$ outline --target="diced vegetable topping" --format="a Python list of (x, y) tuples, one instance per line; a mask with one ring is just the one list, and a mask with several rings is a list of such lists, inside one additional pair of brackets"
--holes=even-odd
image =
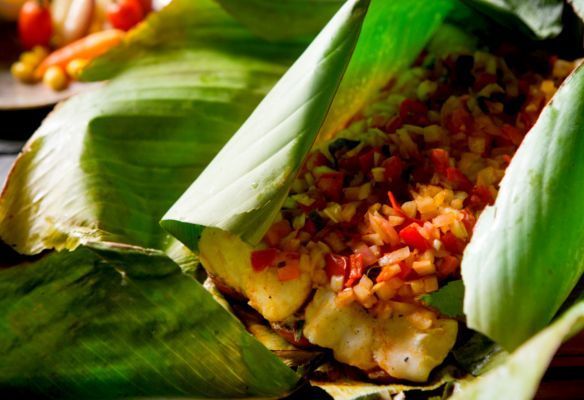
[(422, 330), (431, 329), (437, 317), (417, 300), (423, 294), (435, 291), (450, 280), (459, 278), (462, 253), (470, 240), (476, 219), (484, 207), (494, 202), (505, 168), (541, 110), (570, 70), (562, 60), (552, 59), (550, 71), (540, 74), (516, 68), (504, 58), (482, 52), (472, 54), (454, 54), (441, 59), (422, 59), (415, 71), (406, 83), (389, 85), (335, 140), (310, 152), (278, 219), (263, 238), (269, 248), (252, 252), (252, 267), (258, 271), (268, 268), (278, 268), (278, 278), (283, 281), (296, 279), (304, 273), (296, 258), (284, 255), (297, 254), (307, 258), (314, 286), (333, 290), (339, 308), (356, 302), (376, 318), (390, 318), (394, 313), (408, 315), (410, 322)]

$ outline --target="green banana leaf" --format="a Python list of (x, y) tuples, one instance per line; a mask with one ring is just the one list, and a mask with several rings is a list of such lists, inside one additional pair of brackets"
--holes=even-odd
[(581, 156), (584, 151), (584, 111), (584, 67), (579, 66), (565, 82), (544, 110), (514, 157), (504, 177), (495, 205), (486, 209), (478, 220), (472, 239), (465, 252), (462, 263), (462, 272), (465, 288), (464, 309), (469, 327), (485, 334), (507, 349), (514, 349), (549, 323), (575, 286), (584, 271), (584, 227), (578, 206), (584, 203), (584, 193), (580, 183), (584, 181), (584, 164)]
[(30, 140), (14, 166), (0, 200), (0, 238), (20, 253), (35, 254), (47, 249), (73, 249), (80, 244), (114, 242), (164, 250), (179, 257), (189, 257), (159, 226), (159, 219), (228, 140), (297, 55), (301, 47), (288, 45), (272, 45), (252, 35), (211, 0), (177, 0), (132, 33), (121, 48), (95, 62), (86, 74), (90, 79), (118, 77), (102, 88), (59, 105)]
[(450, 1), (417, 2), (413, 4), (409, 1), (373, 1), (368, 10), (368, 2), (351, 0), (347, 2), (294, 65), (266, 97), (246, 122), (193, 184), (164, 216), (161, 225), (188, 247), (196, 251), (201, 233), (205, 227), (220, 228), (239, 235), (245, 240), (254, 243), (260, 240), (283, 203), (292, 182), (303, 160), (319, 133), (325, 137), (349, 119), (389, 78), (411, 63), (454, 4)]
[(465, 1), (466, 4), (484, 14), (504, 25), (515, 27), (525, 33), (530, 34), (540, 39), (555, 37), (562, 31), (562, 14), (564, 6), (564, 0), (474, 0), (470, 1)]
[(233, 0), (217, 0), (234, 18), (244, 23), (251, 31), (268, 40), (280, 41), (312, 38), (322, 29), (343, 4), (345, 0), (249, 0), (245, 1)]
[(575, 304), (556, 321), (519, 347), (500, 365), (473, 381), (462, 383), (451, 398), (453, 400), (469, 400), (509, 398), (520, 400), (527, 400), (533, 398), (537, 390), (538, 385), (550, 361), (562, 342), (584, 329), (584, 298)]
[(165, 397), (215, 398), (278, 397), (295, 387), (298, 376), (248, 333), (237, 319), (225, 310), (191, 277), (182, 273), (179, 267), (162, 254), (147, 254), (122, 248), (94, 251), (81, 247), (73, 252), (52, 253), (33, 263), (27, 263), (0, 271), (0, 393), (8, 397), (92, 398)]

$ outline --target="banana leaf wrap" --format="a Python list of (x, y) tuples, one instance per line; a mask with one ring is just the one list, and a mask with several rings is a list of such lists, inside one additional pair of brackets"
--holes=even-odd
[[(306, 40), (260, 41), (211, 1), (177, 0), (133, 33), (121, 49), (105, 56), (86, 72), (87, 79), (114, 78), (104, 90), (67, 101), (43, 124), (15, 165), (0, 201), (0, 238), (21, 253), (34, 254), (51, 249), (64, 251), (0, 271), (2, 289), (1, 356), (6, 368), (0, 371), (1, 392), (52, 397), (280, 397), (296, 387), (299, 377), (255, 341), (242, 326), (190, 277), (182, 274), (164, 252), (186, 269), (192, 269), (197, 257), (158, 227), (157, 221), (217, 153), (300, 52)], [(251, 242), (259, 241), (286, 196), (290, 182), (318, 135), (325, 139), (346, 122), (386, 80), (408, 67), (446, 17), (469, 26), (480, 19), (472, 10), (490, 8), (489, 2), (381, 2), (349, 1), (237, 133), (238, 146), (228, 144), (211, 166), (201, 177), (167, 213), (162, 225), (196, 253), (198, 237), (205, 226), (224, 228)], [(519, 304), (529, 304), (529, 314), (518, 334), (499, 329), (511, 316), (499, 312), (506, 304), (477, 305), (486, 300), (465, 296), (465, 302), (499, 317), (475, 327), (511, 349), (525, 343), (482, 381), (461, 382), (463, 398), (492, 398), (499, 387), (517, 394), (516, 398), (529, 398), (559, 343), (582, 327), (581, 302), (528, 342), (524, 341), (550, 321), (581, 275), (582, 263), (568, 264), (579, 255), (572, 245), (556, 265), (553, 300), (533, 302), (515, 261), (489, 267), (491, 284), (499, 289), (499, 279), (512, 284)], [(582, 69), (565, 84), (536, 133), (533, 147), (546, 146), (547, 137), (565, 137), (551, 156), (562, 167), (546, 172), (545, 179), (578, 195), (575, 185), (582, 173), (574, 159), (583, 146), (577, 139), (582, 111)], [(541, 38), (558, 32), (558, 1), (549, 14), (517, 12), (511, 1), (498, 9), (514, 21), (524, 21), (527, 31)], [(335, 398), (368, 398), (416, 388), (353, 382), (348, 385), (321, 384)], [(325, 6), (305, 27), (299, 22), (294, 35), (310, 38), (331, 13), (331, 6)], [(233, 172), (234, 159), (259, 168), (242, 193), (229, 178), (245, 176), (240, 163)], [(264, 36), (277, 26), (243, 18), (242, 22)], [(581, 242), (581, 226), (574, 222), (563, 232), (575, 246)], [(530, 182), (519, 172), (508, 186), (529, 188)], [(266, 138), (262, 150), (239, 151), (259, 138)], [(201, 363), (192, 354), (199, 344), (210, 356)], [(525, 247), (519, 239), (502, 245), (504, 251)], [(243, 5), (225, 1), (226, 8), (234, 16)], [(575, 121), (571, 124), (551, 123), (557, 114)], [(534, 248), (521, 252), (522, 260), (532, 260)], [(540, 358), (526, 358), (535, 348), (542, 350)], [(538, 366), (531, 375), (524, 372), (526, 363)], [(463, 278), (472, 281), (472, 265)], [(478, 312), (466, 310), (469, 321)], [(446, 373), (440, 384), (454, 379)], [(504, 242), (494, 231), (495, 242)], [(546, 205), (557, 199), (545, 197)], [(285, 32), (272, 39), (287, 38)], [(514, 211), (520, 217), (525, 209)]]

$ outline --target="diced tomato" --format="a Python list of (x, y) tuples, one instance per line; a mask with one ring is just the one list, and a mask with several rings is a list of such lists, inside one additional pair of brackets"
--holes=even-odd
[(257, 272), (259, 272), (270, 266), (274, 265), (278, 255), (278, 250), (274, 248), (267, 248), (269, 249), (256, 250), (251, 253), (251, 260), (252, 268)]
[(433, 164), (435, 169), (438, 173), (445, 174), (446, 170), (449, 166), (449, 155), (447, 151), (443, 149), (438, 148), (430, 150), (430, 158)]
[(278, 267), (277, 274), (279, 281), (287, 281), (291, 280), (296, 279), (300, 276), (299, 261), (297, 260), (287, 260), (283, 267)]
[(383, 129), (385, 133), (394, 133), (395, 131), (403, 126), (403, 121), (399, 116), (395, 116), (389, 120), (385, 125)]
[(417, 224), (410, 224), (399, 232), (400, 239), (406, 244), (422, 252), (431, 248), (428, 242), (420, 233), (416, 227)]
[(324, 173), (317, 178), (316, 183), (317, 188), (323, 192), (325, 196), (334, 201), (340, 200), (342, 192), (344, 176), (344, 172), (328, 172)]
[(458, 270), (459, 262), (458, 258), (449, 255), (443, 258), (443, 259), (437, 266), (438, 275), (441, 277), (445, 277), (453, 274)]
[(403, 280), (405, 280), (409, 278), (412, 273), (413, 269), (412, 267), (403, 262), (401, 262), (399, 263), (401, 270), (401, 272), (396, 276)]
[(384, 174), (385, 180), (390, 181), (394, 181), (398, 180), (401, 176), (403, 172), (405, 166), (401, 159), (397, 156), (391, 156), (382, 163), (382, 167), (385, 169)]
[(418, 125), (426, 125), (430, 122), (427, 115), (428, 109), (425, 104), (420, 101), (416, 100), (409, 99), (405, 99), (400, 105), (399, 114), (400, 118), (406, 123)]
[(486, 205), (490, 205), (494, 204), (494, 199), (491, 193), (487, 187), (480, 185), (476, 185), (472, 190), (469, 200), (470, 206), (483, 209)]
[(523, 140), (524, 135), (522, 134), (520, 130), (513, 126), (508, 124), (503, 124), (502, 128), (501, 126), (501, 132), (502, 130), (504, 136), (510, 140), (514, 145), (520, 145)]
[(496, 75), (487, 73), (485, 72), (481, 72), (477, 77), (474, 83), (473, 88), (475, 91), (480, 91), (481, 89), (489, 84), (497, 83), (497, 79)]
[(292, 230), (288, 221), (286, 220), (282, 220), (273, 224), (268, 231), (264, 237), (264, 241), (271, 247), (276, 247), (282, 239), (289, 234)]
[(346, 287), (351, 287), (358, 281), (359, 281), (363, 274), (363, 258), (361, 254), (353, 254), (349, 256), (350, 272), (349, 277), (346, 283)]
[(377, 150), (372, 148), (366, 151), (358, 156), (359, 167), (361, 171), (361, 172), (365, 173), (369, 172), (372, 168), (374, 164), (374, 155), (376, 151)]
[(468, 192), (472, 189), (473, 185), (471, 181), (458, 169), (453, 167), (448, 167), (446, 170), (446, 179), (454, 185), (455, 189), (461, 189)]
[(441, 240), (446, 250), (452, 253), (457, 254), (461, 254), (465, 247), (465, 243), (459, 239), (450, 232), (448, 232), (442, 235)]
[(363, 264), (366, 267), (370, 266), (376, 263), (377, 262), (377, 258), (366, 244), (361, 242), (356, 246), (354, 250), (355, 254), (359, 254), (362, 256)]
[(348, 274), (350, 268), (349, 263), (349, 257), (337, 255), (329, 253), (325, 255), (325, 270), (329, 279), (335, 276), (342, 276), (346, 278)]
[(475, 216), (472, 213), (465, 209), (460, 212), (463, 214), (463, 219), (462, 221), (466, 229), (469, 233), (473, 231), (476, 220)]
[(445, 121), (446, 128), (451, 132), (455, 134), (461, 132), (470, 133), (472, 130), (473, 119), (470, 113), (466, 109), (462, 108), (457, 108), (449, 115), (447, 117)]

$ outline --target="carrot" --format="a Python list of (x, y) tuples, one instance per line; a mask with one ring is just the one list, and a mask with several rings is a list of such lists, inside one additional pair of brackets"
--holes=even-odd
[(109, 29), (91, 34), (69, 44), (52, 52), (49, 56), (45, 58), (35, 71), (35, 76), (40, 80), (48, 68), (55, 65), (65, 69), (68, 63), (74, 59), (81, 59), (90, 60), (103, 54), (111, 48), (119, 44), (126, 33), (115, 29)]

